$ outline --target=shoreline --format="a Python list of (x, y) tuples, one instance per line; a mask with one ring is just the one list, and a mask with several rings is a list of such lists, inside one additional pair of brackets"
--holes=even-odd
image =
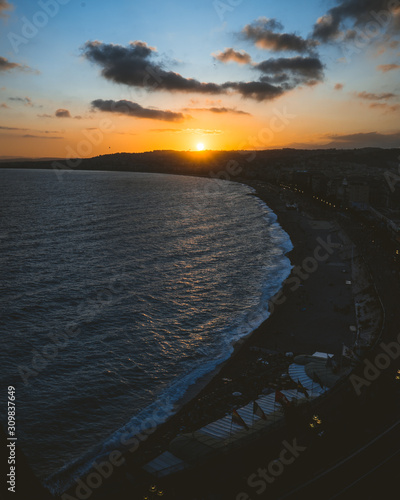
[[(310, 354), (318, 350), (338, 355), (341, 351), (343, 342), (352, 344), (353, 336), (347, 326), (354, 323), (354, 312), (350, 306), (348, 312), (338, 315), (333, 311), (328, 286), (341, 287), (346, 305), (352, 302), (352, 294), (344, 285), (344, 280), (341, 268), (347, 266), (339, 255), (333, 255), (337, 265), (329, 266), (330, 262), (321, 264), (323, 271), (319, 268), (299, 285), (297, 291), (292, 291), (284, 282), (278, 295), (285, 297), (285, 302), (271, 310), (269, 317), (256, 328), (234, 343), (232, 353), (229, 358), (189, 387), (184, 395), (174, 404), (174, 413), (156, 427), (151, 434), (142, 441), (135, 452), (131, 453), (127, 450), (123, 452), (126, 462), (126, 469), (123, 478), (118, 474), (120, 484), (127, 486), (126, 474), (133, 470), (140, 476), (142, 465), (156, 456), (182, 428), (182, 422), (187, 423), (188, 416), (195, 411), (201, 400), (214, 397), (222, 378), (234, 378), (238, 372), (238, 367), (254, 362), (254, 355), (250, 348), (269, 350), (277, 355), (278, 372), (287, 369), (288, 364), (284, 358), (286, 352)], [(286, 200), (281, 198), (282, 192), (273, 192), (265, 183), (258, 181), (237, 180), (255, 190), (255, 195), (267, 205), (277, 217), (276, 221), (289, 236), (294, 248), (285, 254), (293, 266), (292, 271), (286, 281), (293, 277), (294, 269), (302, 264), (313, 252), (318, 238), (326, 239), (329, 235), (335, 234), (336, 245), (340, 246), (340, 239), (336, 235), (341, 231), (333, 222), (333, 214), (330, 218), (324, 209), (306, 206), (301, 206), (299, 211), (286, 210)], [(329, 329), (331, 334), (320, 335), (316, 320), (321, 323), (321, 331), (330, 320)], [(326, 272), (334, 283), (326, 284)], [(65, 492), (74, 493), (73, 486)], [(208, 421), (220, 418), (216, 415)], [(142, 482), (147, 478), (141, 477)]]
[[(235, 357), (239, 355), (244, 345), (249, 342), (255, 331), (268, 321), (271, 314), (269, 311), (268, 317), (262, 320), (261, 324), (238, 339), (231, 342), (232, 351), (228, 357), (209, 372), (202, 375), (194, 383), (187, 387), (185, 392), (173, 405), (173, 411), (166, 419), (158, 424), (155, 432), (162, 430), (166, 427), (183, 411), (189, 406), (194, 403), (197, 397), (203, 392), (208, 390), (210, 386), (219, 376), (222, 371), (234, 361)], [(283, 228), (279, 221), (279, 214), (268, 204), (268, 200), (260, 197), (255, 188), (246, 182), (240, 181), (239, 183), (251, 189), (251, 194), (259, 200), (261, 205), (267, 207), (277, 219), (270, 224), (278, 224), (281, 231), (285, 232), (285, 241), (279, 245), (282, 250), (281, 257), (289, 260), (290, 267), (294, 266), (289, 258), (294, 246), (289, 233)], [(283, 249), (287, 241), (290, 243), (290, 250)], [(90, 473), (91, 467), (80, 476), (84, 477)], [(268, 307), (268, 302), (263, 305), (263, 313)], [(51, 476), (45, 480), (45, 484), (50, 479), (50, 485), (52, 485), (51, 480)], [(283, 282), (281, 282), (279, 290), (282, 290)], [(287, 280), (290, 275), (290, 271), (288, 275)], [(57, 475), (57, 471), (53, 474)], [(128, 453), (124, 450), (123, 453)], [(93, 459), (98, 461), (98, 458)], [(198, 177), (203, 179), (205, 177)], [(68, 489), (62, 493), (70, 490)], [(269, 301), (273, 298), (272, 296)]]
[[(268, 302), (262, 305), (263, 309), (264, 310), (268, 309), (268, 316), (262, 320), (261, 324), (231, 343), (232, 351), (228, 358), (222, 362), (209, 372), (203, 375), (193, 384), (188, 387), (185, 393), (175, 404), (176, 410), (170, 418), (172, 417), (187, 404), (200, 394), (214, 378), (216, 378), (223, 369), (225, 365), (229, 363), (232, 358), (236, 356), (246, 342), (250, 341), (251, 337), (254, 333), (263, 323), (267, 322), (271, 315), (269, 304), (280, 292), (282, 290), (284, 283), (290, 277), (292, 270), (282, 282), (278, 291), (273, 296), (268, 299)], [(278, 214), (267, 204), (266, 200), (263, 199), (257, 194), (256, 189), (249, 184), (244, 182), (239, 183), (252, 189), (252, 195), (262, 202), (262, 205), (269, 209), (276, 217), (276, 221), (272, 224), (278, 224), (281, 231), (283, 231), (287, 236), (291, 246), (290, 250), (285, 251), (282, 243), (282, 257), (288, 259), (290, 263), (290, 267), (293, 268), (293, 264), (289, 257), (294, 248), (293, 242), (291, 240), (290, 236), (280, 224)]]
[[(293, 268), (301, 264), (300, 252), (298, 247), (301, 246), (301, 239), (298, 234), (293, 235), (293, 228), (288, 228), (289, 224), (289, 219), (297, 218), (295, 212), (290, 212), (288, 217), (285, 218), (283, 209), (284, 203), (280, 202), (280, 198), (277, 193), (273, 193), (259, 181), (253, 181), (241, 180), (236, 181), (253, 189), (253, 194), (275, 214), (277, 218), (276, 222), (284, 232), (288, 235), (292, 245), (292, 249), (282, 254), (290, 260), (292, 269), (288, 277), (282, 282), (280, 290), (270, 299), (268, 304), (269, 316), (257, 327), (239, 339), (232, 343), (233, 350), (229, 358), (224, 361), (210, 372), (204, 375), (191, 386), (189, 386), (186, 392), (176, 403), (176, 410), (165, 423), (166, 423), (181, 411), (185, 406), (189, 404), (204, 391), (206, 391), (208, 386), (224, 371), (226, 367), (232, 363), (235, 357), (239, 355), (242, 349), (250, 344), (254, 343), (255, 335), (262, 335), (267, 333), (268, 327), (272, 319), (274, 312), (270, 310), (270, 305), (273, 300), (284, 292), (285, 286), (285, 282), (291, 278), (293, 274)], [(292, 352), (291, 346), (285, 343), (286, 349), (281, 349), (279, 353)], [(313, 349), (309, 349), (305, 354), (311, 354)], [(315, 345), (314, 351), (319, 350), (319, 346)], [(302, 351), (300, 346), (298, 352)]]

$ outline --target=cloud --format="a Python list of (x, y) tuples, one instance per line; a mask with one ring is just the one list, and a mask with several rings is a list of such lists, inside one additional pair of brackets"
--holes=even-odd
[(213, 53), (212, 56), (217, 60), (221, 62), (226, 63), (231, 61), (235, 62), (239, 64), (250, 64), (252, 60), (250, 55), (243, 50), (239, 51), (236, 51), (232, 48), (224, 48), (226, 49), (222, 52)]
[(251, 98), (260, 101), (268, 100), (272, 100), (283, 95), (288, 89), (273, 85), (266, 81), (260, 81), (240, 82), (227, 82), (223, 84), (224, 88), (227, 88), (235, 90), (239, 93), (246, 98)]
[(0, 17), (7, 17), (8, 13), (5, 12), (11, 10), (14, 8), (12, 4), (6, 0), (0, 0)]
[(182, 132), (182, 129), (175, 129), (167, 128), (163, 128), (161, 129), (150, 129), (150, 132), (162, 133), (166, 132), (171, 133), (178, 133)]
[(63, 139), (63, 137), (59, 136), (41, 136), (30, 134), (26, 134), (20, 137), (24, 138), (28, 138), (43, 139)]
[(343, 89), (344, 88), (344, 84), (340, 83), (336, 83), (334, 87), (335, 90), (339, 91)]
[(275, 83), (280, 83), (282, 87), (288, 90), (302, 84), (311, 85), (323, 80), (324, 74), (324, 66), (320, 60), (316, 57), (305, 57), (298, 56), (291, 58), (282, 58), (265, 60), (258, 64), (254, 65), (254, 69), (258, 70), (267, 75), (263, 79), (264, 82)]
[(106, 112), (113, 112), (122, 115), (126, 115), (138, 118), (147, 119), (160, 120), (172, 122), (181, 122), (190, 117), (186, 116), (181, 113), (148, 108), (144, 108), (137, 103), (131, 101), (123, 100), (118, 101), (97, 99), (91, 103), (93, 109), (95, 109)]
[(16, 102), (21, 103), (28, 107), (34, 107), (34, 105), (31, 99), (28, 97), (20, 98), (22, 97), (9, 97), (8, 100)]
[(57, 111), (56, 109), (55, 116), (58, 118), (71, 118), (71, 115), (69, 110), (65, 109), (58, 109)]
[(383, 103), (375, 102), (373, 103), (371, 103), (369, 107), (373, 109), (380, 109), (387, 112), (395, 112), (399, 111), (400, 107), (400, 105), (396, 104), (397, 105), (391, 105), (387, 103)]
[(368, 133), (359, 133), (344, 135), (327, 135), (325, 137), (334, 141), (326, 145), (330, 147), (347, 148), (351, 149), (367, 147), (394, 148), (398, 148), (400, 141), (400, 132), (389, 134), (383, 134), (376, 132), (370, 132)]
[(293, 33), (278, 33), (277, 30), (283, 30), (283, 25), (274, 19), (269, 19), (262, 17), (244, 27), (241, 33), (242, 38), (253, 41), (258, 47), (276, 52), (281, 51), (292, 51), (300, 53), (303, 53), (311, 51), (318, 45), (318, 42), (314, 40), (305, 39)]
[(396, 104), (389, 104), (381, 101), (386, 101), (398, 98), (398, 95), (393, 93), (382, 93), (378, 94), (374, 93), (369, 93), (365, 91), (361, 92), (355, 93), (355, 96), (360, 99), (367, 101), (373, 101), (368, 105), (372, 109), (380, 109), (386, 112), (396, 112), (400, 109), (400, 105)]
[(9, 71), (15, 69), (20, 71), (31, 72), (37, 74), (41, 73), (38, 71), (33, 69), (26, 65), (22, 65), (18, 63), (15, 63), (10, 61), (6, 58), (0, 56), (0, 72), (4, 72)]
[(11, 62), (7, 59), (3, 57), (0, 56), (0, 71), (8, 71), (12, 69), (22, 69), (25, 67), (21, 65), (20, 64)]
[(161, 129), (152, 129), (149, 131), (160, 133), (164, 132), (177, 133), (187, 133), (199, 135), (219, 135), (223, 133), (223, 131), (215, 129), (214, 130), (206, 129), (189, 129), (191, 128), (183, 129), (176, 129), (165, 128)]
[(140, 41), (131, 42), (128, 47), (110, 44), (104, 44), (97, 41), (86, 43), (83, 49), (84, 56), (89, 60), (99, 65), (103, 68), (101, 73), (106, 79), (131, 86), (145, 88), (152, 90), (156, 89), (183, 92), (191, 92), (208, 93), (213, 94), (222, 92), (221, 88), (218, 84), (210, 83), (203, 83), (191, 78), (186, 78), (177, 73), (170, 71), (166, 71), (158, 64), (150, 59), (156, 54), (156, 50), (145, 43)]
[(2, 103), (0, 104), (0, 108), (8, 109), (10, 107), (6, 105), (8, 104)]
[(363, 91), (355, 94), (359, 98), (367, 100), (378, 100), (376, 101), (392, 99), (398, 97), (396, 94), (390, 93), (380, 93), (382, 94), (369, 93), (365, 91)]
[(273, 99), (282, 95), (289, 89), (285, 87), (274, 86), (269, 82), (263, 80), (246, 82), (204, 83), (191, 78), (186, 78), (177, 73), (164, 70), (160, 64), (155, 63), (152, 59), (156, 54), (156, 50), (145, 43), (140, 41), (132, 42), (126, 47), (94, 41), (86, 43), (83, 49), (83, 53), (86, 58), (102, 67), (101, 73), (103, 77), (116, 83), (122, 83), (132, 87), (137, 87), (152, 91), (161, 90), (165, 91), (186, 93), (191, 92), (207, 94), (225, 94), (234, 91), (247, 98), (251, 98), (260, 101)]
[(345, 33), (345, 37), (352, 38), (357, 34), (355, 28), (362, 28), (372, 21), (382, 32), (387, 29), (394, 19), (396, 23), (396, 18), (400, 13), (396, 6), (392, 11), (388, 10), (390, 3), (388, 0), (338, 0), (338, 5), (330, 9), (326, 14), (319, 18), (314, 26), (312, 36), (324, 43), (337, 39), (342, 34), (341, 30), (346, 28), (346, 22), (350, 20), (350, 26), (354, 29), (350, 29)]
[[(70, 114), (69, 110), (63, 109), (57, 109), (54, 115), (46, 114), (37, 114), (37, 117), (42, 118), (55, 118), (53, 117), (62, 118), (72, 118), (71, 114)], [(83, 117), (79, 115), (72, 117), (75, 119), (81, 120)], [(84, 117), (87, 118), (91, 118), (89, 117)]]
[(223, 134), (223, 131), (222, 130), (212, 129), (188, 129), (190, 128), (182, 130), (182, 132), (189, 133), (193, 133), (199, 135), (218, 135)]
[[(208, 98), (204, 101), (207, 106), (214, 106), (218, 105), (222, 103), (222, 100), (220, 99), (208, 99)], [(190, 100), (194, 102), (192, 103), (195, 104), (194, 100)]]
[(208, 108), (184, 108), (184, 111), (192, 112), (193, 111), (209, 112), (217, 114), (221, 114), (230, 113), (234, 114), (247, 115), (251, 116), (251, 114), (247, 112), (234, 108), (220, 107), (212, 107)]
[(44, 130), (38, 130), (26, 128), (14, 127), (0, 126), (0, 130), (13, 131), (20, 131), (27, 132), (25, 131), (32, 132), (37, 132), (47, 134), (60, 133), (60, 132), (56, 130), (52, 130), (48, 131), (49, 130), (42, 131)]
[(384, 73), (395, 70), (400, 69), (400, 65), (398, 64), (396, 64), (392, 63), (394, 64), (388, 64), (376, 66), (378, 67), (376, 68)]
[(27, 128), (0, 126), (0, 131), (13, 132), (28, 132), (24, 134), (3, 134), (0, 132), (1, 135), (8, 137), (30, 138), (43, 139), (62, 139), (64, 138), (59, 136), (41, 135), (37, 135), (31, 132), (37, 132), (41, 134), (47, 134), (60, 133), (57, 131), (48, 131), (34, 130)]
[(25, 128), (8, 127), (6, 126), (0, 126), (0, 130), (8, 130), (17, 131), (15, 130), (22, 131), (26, 131), (30, 129)]

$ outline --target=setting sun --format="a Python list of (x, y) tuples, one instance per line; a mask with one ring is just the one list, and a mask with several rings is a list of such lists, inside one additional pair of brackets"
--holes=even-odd
[(203, 151), (205, 147), (203, 143), (198, 143), (197, 146), (197, 150), (199, 151)]

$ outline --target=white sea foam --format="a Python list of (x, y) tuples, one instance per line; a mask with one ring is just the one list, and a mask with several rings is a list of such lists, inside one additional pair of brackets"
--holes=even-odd
[[(243, 337), (248, 335), (264, 322), (270, 315), (268, 307), (269, 300), (281, 289), (283, 283), (290, 274), (292, 266), (286, 254), (293, 249), (293, 245), (288, 234), (281, 227), (277, 221), (278, 217), (261, 199), (255, 198), (262, 208), (265, 221), (272, 229), (272, 235), (277, 252), (272, 256), (272, 260), (268, 265), (268, 279), (264, 282), (257, 306), (240, 317), (236, 318), (236, 324), (230, 325), (225, 329), (222, 342), (218, 351), (208, 352), (202, 350), (203, 357), (196, 367), (173, 382), (158, 396), (156, 400), (131, 418), (129, 422), (115, 432), (107, 439), (93, 448), (84, 456), (78, 460), (67, 464), (47, 481), (47, 487), (54, 493), (60, 493), (73, 484), (75, 478), (84, 476), (90, 470), (94, 463), (107, 459), (110, 452), (116, 449), (126, 452), (132, 444), (126, 445), (127, 440), (137, 436), (147, 436), (146, 429), (153, 428), (163, 423), (178, 410), (177, 404), (186, 393), (191, 386), (204, 376), (211, 372), (232, 355), (234, 343)], [(255, 190), (246, 186), (254, 194)]]

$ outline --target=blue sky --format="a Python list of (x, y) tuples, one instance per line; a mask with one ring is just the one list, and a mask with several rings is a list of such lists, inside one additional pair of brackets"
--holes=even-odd
[[(27, 155), (63, 156), (67, 144), (74, 144), (83, 130), (98, 127), (99, 115), (111, 116), (120, 136), (128, 132), (132, 137), (128, 143), (115, 136), (113, 140), (118, 150), (136, 151), (163, 148), (190, 149), (204, 129), (203, 140), (210, 149), (234, 149), (244, 131), (257, 131), (268, 123), (276, 107), (290, 106), (297, 118), (265, 148), (296, 144), (326, 145), (335, 137), (352, 135), (360, 144), (354, 144), (345, 139), (342, 147), (367, 145), (372, 135), (356, 138), (356, 134), (377, 134), (373, 139), (385, 145), (392, 143), (381, 135), (391, 135), (394, 142), (399, 131), (397, 116), (399, 108), (400, 3), (381, 0), (320, 0), (298, 1), (222, 0), (174, 1), (152, 0), (141, 2), (130, 1), (74, 0), (0, 0), (1, 27), (0, 40), (0, 154), (13, 156), (22, 148)], [(83, 47), (87, 42), (99, 41), (104, 51), (117, 44), (127, 51), (126, 57), (137, 57), (129, 53), (129, 42), (140, 41), (155, 49), (142, 61), (151, 61), (169, 74), (176, 73), (184, 78), (224, 86), (219, 93), (179, 91), (175, 88), (148, 89), (121, 76), (116, 61), (96, 59), (92, 48)], [(311, 51), (276, 48), (243, 34), (246, 26), (255, 27), (260, 17), (262, 36), (292, 35), (298, 40), (316, 42)], [(248, 95), (239, 83), (264, 80), (273, 87), (272, 93)], [(134, 103), (130, 113), (106, 109), (104, 102), (93, 109), (93, 100)], [(25, 37), (27, 22), (40, 25), (32, 36)], [(101, 75), (105, 63), (116, 75), (110, 78)], [(312, 63), (316, 66), (313, 75), (304, 73), (305, 64)], [(58, 11), (54, 16), (42, 15), (46, 5)], [(238, 63), (238, 53), (246, 54), (247, 64)], [(105, 152), (105, 145), (93, 148), (93, 155)], [(172, 115), (150, 113), (152, 109), (171, 111)], [(69, 115), (58, 116), (56, 110), (68, 110)], [(155, 134), (161, 127), (168, 127), (170, 132)], [(230, 58), (221, 55), (227, 48), (232, 50)], [(365, 36), (354, 43), (354, 36)], [(259, 64), (268, 60), (267, 68)], [(207, 107), (215, 109), (206, 113)]]

